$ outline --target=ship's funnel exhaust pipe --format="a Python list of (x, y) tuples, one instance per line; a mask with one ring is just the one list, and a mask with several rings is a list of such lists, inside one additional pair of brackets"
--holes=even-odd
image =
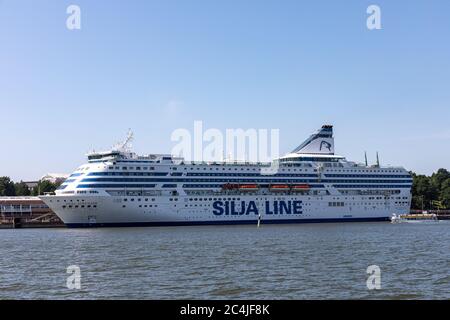
[(317, 154), (334, 155), (334, 149), (333, 126), (331, 125), (325, 125), (320, 129), (314, 133), (306, 140), (299, 146), (292, 153), (305, 154)]

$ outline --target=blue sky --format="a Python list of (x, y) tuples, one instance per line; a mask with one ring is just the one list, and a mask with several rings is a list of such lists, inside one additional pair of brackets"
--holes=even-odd
[[(326, 122), (335, 125), (336, 152), (352, 160), (363, 161), (364, 151), (368, 151), (369, 161), (375, 161), (375, 152), (379, 151), (382, 164), (402, 165), (411, 170), (428, 174), (441, 167), (449, 167), (450, 147), (450, 1), (301, 1), (297, 0), (267, 1), (250, 0), (206, 1), (199, 0), (171, 1), (83, 1), (40, 1), (0, 0), (0, 130), (1, 140), (0, 175), (7, 175), (16, 180), (36, 179), (48, 172), (70, 172), (85, 161), (85, 154), (90, 148), (103, 149), (124, 138), (128, 127), (135, 132), (134, 150), (140, 153), (168, 153), (175, 144), (169, 140), (172, 131), (178, 128), (193, 129), (193, 120), (203, 120), (205, 128), (280, 128), (281, 153), (290, 152), (313, 131)], [(66, 9), (71, 3), (81, 7), (81, 30), (70, 31), (66, 27)], [(382, 30), (366, 29), (367, 7), (371, 4), (380, 5)]]

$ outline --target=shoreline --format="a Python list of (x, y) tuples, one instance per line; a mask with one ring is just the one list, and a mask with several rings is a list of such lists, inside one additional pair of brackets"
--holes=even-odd
[(45, 223), (23, 223), (19, 226), (16, 226), (12, 223), (0, 223), (0, 230), (13, 229), (38, 229), (43, 228), (41, 229), (48, 228), (52, 229), (59, 228), (67, 228), (65, 224)]
[[(37, 222), (30, 223), (24, 222), (22, 222), (18, 225), (14, 225), (14, 223), (0, 223), (0, 230), (9, 229), (42, 229), (47, 228), (51, 229), (60, 228), (69, 228), (63, 223), (55, 223), (41, 222), (43, 223)], [(450, 220), (450, 214), (445, 213), (447, 214), (437, 214), (438, 221), (439, 220)], [(417, 215), (417, 213), (413, 213), (414, 210), (411, 210), (411, 214), (416, 215)]]

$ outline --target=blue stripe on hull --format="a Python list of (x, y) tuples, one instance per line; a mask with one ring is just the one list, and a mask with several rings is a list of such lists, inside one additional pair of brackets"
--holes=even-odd
[[(258, 220), (243, 220), (241, 221), (190, 221), (156, 222), (152, 222), (108, 223), (70, 223), (66, 224), (67, 227), (72, 228), (106, 227), (150, 227), (173, 226), (189, 226), (212, 225), (256, 225)], [(389, 221), (390, 217), (377, 217), (373, 218), (345, 218), (323, 219), (298, 219), (276, 220), (261, 220), (261, 224), (285, 224), (308, 223), (328, 223), (351, 222), (374, 222)]]

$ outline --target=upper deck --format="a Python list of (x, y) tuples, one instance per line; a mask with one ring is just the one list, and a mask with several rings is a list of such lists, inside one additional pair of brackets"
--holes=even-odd
[(224, 184), (256, 183), (267, 188), (274, 184), (288, 184), (305, 183), (310, 185), (312, 189), (322, 189), (329, 193), (334, 192), (333, 188), (337, 190), (357, 189), (390, 190), (403, 190), (410, 187), (412, 181), (409, 173), (403, 167), (380, 166), (378, 160), (376, 165), (369, 165), (346, 160), (344, 156), (334, 155), (334, 140), (331, 126), (324, 126), (292, 152), (280, 158), (267, 163), (240, 161), (212, 161), (208, 162), (188, 161), (181, 157), (177, 157), (169, 154), (153, 154), (140, 156), (124, 148), (119, 148), (103, 152), (92, 152), (88, 154), (88, 163), (78, 168), (63, 184), (57, 192), (63, 194), (92, 192), (94, 194), (114, 189), (122, 189), (126, 191), (132, 189), (160, 190), (170, 192), (175, 189), (179, 193), (189, 190), (221, 190)]

